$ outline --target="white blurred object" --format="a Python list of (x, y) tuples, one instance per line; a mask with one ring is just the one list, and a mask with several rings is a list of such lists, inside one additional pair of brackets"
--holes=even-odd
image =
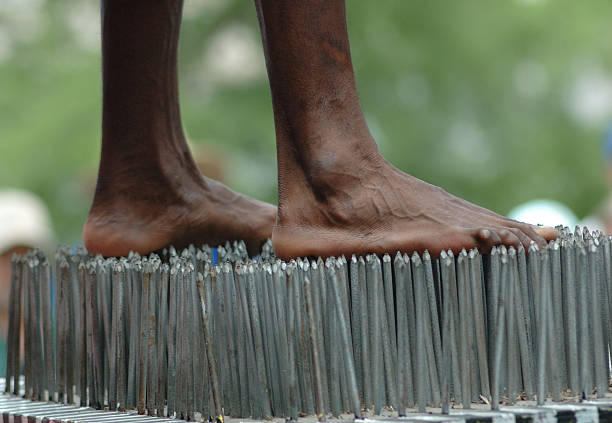
[(44, 248), (48, 248), (54, 239), (48, 210), (44, 203), (35, 195), (25, 191), (9, 189), (4, 190), (0, 190), (0, 254), (16, 246), (20, 246)]
[(543, 199), (538, 199), (527, 202), (516, 207), (509, 212), (508, 217), (519, 221), (535, 225), (540, 225), (552, 227), (559, 225), (567, 226), (572, 228), (580, 221), (577, 217), (568, 207), (561, 203), (556, 201)]
[(580, 226), (585, 226), (591, 231), (600, 231), (606, 234), (606, 230), (605, 225), (601, 218), (597, 216), (593, 215), (590, 215), (586, 217), (580, 222)]

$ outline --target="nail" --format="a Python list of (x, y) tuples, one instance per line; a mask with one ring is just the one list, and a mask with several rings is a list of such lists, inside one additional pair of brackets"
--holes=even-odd
[[(49, 262), (45, 259), (41, 266), (40, 280), (41, 286), (42, 316), (44, 351), (44, 359), (46, 382), (46, 387), (48, 394), (44, 400), (53, 400), (56, 389), (55, 386), (55, 365), (54, 348), (53, 325), (51, 305), (51, 271)], [(84, 269), (82, 266), (79, 279), (84, 278)], [(79, 358), (84, 365), (83, 357)], [(79, 337), (84, 340), (83, 334)], [(85, 386), (81, 384), (84, 392)], [(7, 388), (9, 378), (7, 376)], [(86, 351), (82, 350), (83, 354)]]
[(463, 249), (457, 258), (457, 284), (458, 288), (460, 317), (459, 323), (460, 327), (460, 338), (459, 342), (460, 354), (461, 383), (462, 397), (462, 404), (463, 408), (467, 409), (471, 408), (471, 398), (472, 394), (471, 379), (471, 348), (470, 341), (472, 338), (469, 333), (471, 329), (469, 318), (471, 311), (469, 305), (469, 292), (467, 276), (467, 253)]
[(5, 392), (8, 393), (12, 392), (15, 396), (19, 394), (20, 355), (20, 338), (21, 316), (21, 306), (22, 266), (21, 259), (18, 255), (13, 254), (11, 260), (11, 283), (9, 307), (9, 327), (7, 341), (7, 360), (6, 373)]
[(544, 251), (541, 255), (541, 275), (538, 290), (537, 312), (538, 312), (537, 324), (538, 328), (537, 333), (537, 349), (538, 353), (537, 360), (537, 405), (544, 405), (546, 393), (546, 376), (547, 338), (548, 322), (547, 318), (548, 308), (548, 300), (547, 300), (549, 280), (549, 273), (547, 268), (549, 265), (549, 255)]
[(269, 418), (271, 414), (268, 389), (265, 374), (265, 369), (262, 332), (261, 327), (259, 311), (259, 304), (257, 303), (255, 282), (254, 275), (254, 266), (249, 264), (247, 276), (247, 291), (249, 299), (249, 307), (255, 351), (255, 358), (257, 369), (257, 374), (260, 392), (261, 409), (263, 418)]
[(353, 346), (353, 350), (355, 362), (355, 367), (360, 397), (361, 402), (365, 402), (364, 397), (364, 365), (362, 353), (362, 346), (363, 342), (361, 338), (362, 334), (362, 322), (361, 318), (362, 312), (362, 297), (359, 277), (358, 262), (356, 256), (352, 255), (350, 262), (350, 273), (351, 323)]
[(561, 250), (559, 240), (551, 241), (549, 248), (551, 259), (552, 276), (551, 283), (553, 322), (554, 326), (552, 330), (555, 354), (556, 370), (553, 374), (553, 396), (555, 400), (560, 400), (559, 393), (568, 387), (568, 371), (565, 354), (566, 348), (565, 333), (563, 325), (563, 321), (562, 278)]
[[(492, 359), (495, 357), (495, 350), (497, 327), (497, 316), (498, 304), (500, 277), (500, 257), (498, 249), (495, 245), (488, 256), (487, 261), (488, 264), (486, 278), (487, 310), (488, 356)], [(493, 375), (493, 369), (494, 365), (493, 360), (489, 361), (489, 374)]]
[(588, 307), (588, 265), (587, 252), (584, 246), (580, 246), (577, 251), (578, 255), (579, 277), (578, 282), (578, 299), (577, 303), (578, 307), (578, 358), (580, 369), (580, 382), (581, 396), (583, 400), (587, 398), (591, 389), (591, 365), (588, 352), (589, 354)]
[(507, 371), (508, 379), (508, 395), (510, 404), (515, 404), (519, 393), (523, 391), (521, 384), (521, 372), (519, 335), (522, 316), (518, 315), (519, 304), (521, 304), (521, 295), (519, 289), (518, 263), (515, 248), (511, 247), (508, 252), (509, 264), (509, 272), (507, 304), (506, 312), (508, 348), (507, 347), (508, 355)]
[(419, 412), (426, 412), (426, 393), (427, 383), (425, 349), (425, 337), (428, 336), (425, 332), (425, 321), (424, 306), (425, 298), (424, 273), (421, 259), (416, 252), (412, 257), (412, 271), (414, 278), (414, 290), (416, 318), (416, 349), (417, 353), (416, 358), (416, 389), (418, 409)]
[[(494, 338), (495, 339), (494, 350), (494, 358), (491, 387), (492, 392), (491, 410), (499, 411), (499, 399), (501, 386), (500, 383), (500, 374), (502, 363), (502, 357), (505, 325), (506, 289), (499, 289), (496, 299), (496, 303), (491, 303), (491, 307), (497, 307)], [(506, 254), (502, 254), (500, 258), (501, 263), (500, 278), (500, 287), (503, 288), (507, 286), (508, 274), (508, 263)]]
[[(158, 316), (160, 315), (157, 303), (157, 298), (160, 288), (160, 264), (158, 260), (150, 260), (151, 268), (151, 275), (149, 281), (148, 316), (147, 371), (146, 407), (149, 415), (153, 416), (157, 407), (157, 403), (158, 363), (157, 364), (159, 340), (157, 338)], [(194, 322), (193, 318), (190, 322)]]
[[(428, 304), (428, 311), (429, 317), (426, 321), (427, 326), (427, 332), (433, 335), (428, 337), (428, 349), (434, 353), (429, 355), (431, 359), (430, 362), (435, 371), (435, 375), (431, 375), (432, 381), (431, 388), (433, 392), (433, 401), (436, 406), (440, 404), (441, 399), (440, 394), (442, 367), (442, 357), (440, 327), (440, 320), (438, 316), (438, 308), (431, 260), (429, 253), (426, 250), (423, 254), (423, 264), (424, 268), (426, 293)], [(429, 346), (431, 343), (431, 349)]]
[(534, 334), (532, 332), (532, 315), (530, 307), (529, 289), (528, 287), (529, 281), (527, 271), (527, 260), (525, 250), (522, 245), (519, 245), (517, 257), (518, 271), (518, 285), (515, 285), (515, 302), (516, 306), (520, 356), (523, 381), (523, 386), (527, 398), (532, 398), (535, 393), (535, 377), (533, 347)]
[(305, 277), (304, 284), (304, 295), (306, 312), (308, 316), (309, 330), (309, 338), (311, 349), (311, 355), (313, 360), (314, 372), (314, 384), (315, 390), (316, 414), (319, 421), (326, 421), (325, 403), (323, 395), (324, 395), (323, 387), (321, 377), (320, 359), (318, 350), (319, 338), (318, 329), (315, 322), (311, 289), (311, 284), (309, 279)]
[(412, 292), (408, 293), (407, 288), (407, 283), (409, 264), (407, 264), (400, 253), (398, 252), (394, 260), (394, 270), (396, 285), (397, 323), (398, 363), (399, 383), (398, 387), (399, 401), (399, 407), (398, 411), (400, 416), (405, 416), (407, 407), (412, 407), (414, 403), (412, 367), (412, 361), (410, 345), (410, 336), (408, 320), (407, 297), (412, 296)]
[(561, 246), (563, 271), (562, 270), (563, 321), (565, 328), (566, 344), (565, 342), (568, 372), (568, 379), (569, 387), (573, 394), (578, 395), (580, 388), (579, 378), (577, 324), (577, 315), (576, 306), (578, 297), (576, 287), (576, 249), (573, 241), (567, 240), (562, 240)]
[(280, 378), (279, 383), (280, 387), (281, 403), (282, 406), (278, 413), (284, 413), (285, 417), (290, 417), (291, 412), (290, 407), (288, 394), (289, 386), (289, 356), (287, 334), (286, 328), (287, 328), (286, 306), (288, 299), (286, 292), (285, 272), (281, 269), (281, 265), (275, 263), (272, 267), (272, 271), (274, 284), (275, 294), (274, 296), (277, 314), (279, 331), (278, 336), (278, 346), (279, 368)]
[(440, 256), (441, 270), (442, 294), (442, 332), (441, 336), (442, 340), (442, 380), (441, 384), (442, 392), (442, 414), (449, 414), (450, 410), (450, 386), (452, 377), (451, 370), (451, 343), (453, 340), (451, 337), (451, 323), (452, 315), (451, 311), (450, 268), (454, 264), (445, 251), (442, 251)]
[[(397, 347), (391, 339), (395, 337), (395, 323), (392, 278), (390, 267), (390, 257), (386, 254), (383, 258), (383, 264), (382, 281), (377, 282), (377, 285), (383, 289), (379, 294), (380, 306), (380, 320), (382, 324), (380, 328), (381, 331), (385, 384), (387, 396), (386, 397), (385, 405), (390, 405), (393, 409), (398, 409), (397, 400), (397, 372), (396, 368), (397, 362)], [(390, 321), (393, 321), (393, 336), (391, 333)]]
[[(57, 355), (58, 365), (57, 363), (58, 401), (64, 403), (66, 392), (66, 365), (68, 350), (67, 304), (67, 298), (66, 288), (68, 284), (69, 272), (69, 267), (68, 262), (65, 257), (60, 257), (58, 265), (58, 278), (56, 278), (56, 313)], [(90, 270), (89, 279), (95, 278), (95, 275)], [(91, 362), (94, 363), (93, 356)]]
[(597, 388), (597, 398), (603, 398), (608, 388), (609, 383), (607, 375), (607, 350), (604, 345), (602, 322), (602, 315), (600, 307), (600, 300), (601, 292), (599, 288), (600, 283), (599, 280), (598, 264), (599, 253), (597, 248), (598, 242), (594, 240), (589, 243), (588, 257), (589, 261), (589, 286), (588, 288), (590, 296), (589, 307), (592, 332), (589, 338), (592, 348), (590, 351), (592, 355), (594, 367), (594, 381)]
[(221, 393), (217, 371), (217, 363), (213, 346), (213, 340), (209, 325), (209, 310), (208, 305), (211, 299), (207, 298), (208, 292), (204, 286), (204, 282), (201, 274), (198, 276), (197, 285), (201, 310), (201, 325), (202, 335), (206, 348), (208, 360), (208, 371), (212, 390), (215, 416), (216, 420), (222, 422), (223, 420), (223, 410), (221, 397)]
[(120, 285), (119, 278), (122, 277), (122, 272), (120, 264), (116, 264), (111, 267), (112, 275), (113, 290), (112, 301), (111, 332), (110, 354), (109, 361), (110, 370), (109, 368), (109, 406), (111, 410), (115, 410), (117, 407), (117, 377), (120, 364), (119, 364), (117, 359), (119, 343), (118, 334), (118, 321), (120, 314), (120, 310), (118, 300), (119, 294), (117, 291)]
[(350, 341), (349, 330), (345, 315), (345, 308), (343, 304), (340, 284), (336, 269), (332, 265), (328, 267), (328, 274), (336, 307), (336, 316), (338, 320), (340, 339), (342, 343), (341, 347), (343, 351), (346, 369), (342, 370), (347, 373), (348, 389), (350, 396), (352, 408), (356, 419), (361, 419), (361, 409), (359, 399), (359, 395), (357, 387), (353, 358), (350, 352)]
[(149, 262), (144, 262), (142, 269), (142, 287), (140, 297), (140, 312), (138, 317), (140, 320), (138, 335), (139, 343), (137, 365), (137, 404), (138, 414), (145, 414), (146, 406), (145, 402), (147, 389), (147, 366), (148, 362), (149, 326), (149, 304), (151, 272), (151, 266)]
[(120, 262), (115, 265), (113, 278), (114, 284), (114, 293), (113, 298), (116, 304), (115, 308), (117, 313), (116, 328), (116, 369), (117, 373), (116, 378), (117, 382), (116, 397), (118, 409), (123, 412), (126, 408), (127, 386), (127, 368), (126, 333), (125, 328), (127, 316), (126, 296), (127, 288), (127, 283), (126, 278), (129, 270), (126, 266), (126, 262)]
[[(177, 339), (176, 335), (177, 319), (177, 305), (178, 301), (177, 297), (178, 275), (179, 270), (178, 266), (171, 266), (170, 268), (168, 296), (169, 300), (168, 327), (168, 364), (167, 368), (168, 373), (167, 396), (167, 412), (169, 417), (173, 415), (176, 409), (176, 347)], [(133, 359), (130, 353), (130, 364)]]
[[(289, 375), (289, 393), (290, 417), (292, 421), (297, 421), (298, 416), (297, 401), (297, 390), (299, 389), (296, 385), (295, 347), (294, 342), (296, 334), (295, 325), (295, 294), (296, 288), (294, 271), (295, 273), (295, 265), (291, 265), (286, 268), (287, 282), (288, 306), (287, 310), (288, 330), (288, 353)], [(334, 363), (332, 363), (332, 372), (334, 368)], [(335, 405), (332, 399), (332, 407)]]
[(486, 397), (490, 397), (490, 390), (488, 372), (489, 367), (487, 353), (487, 344), (485, 322), (485, 318), (484, 291), (482, 277), (482, 268), (481, 257), (477, 250), (473, 249), (469, 254), (470, 275), (473, 311), (473, 324), (476, 337), (477, 366), (473, 366), (474, 371), (478, 371), (480, 377), (479, 381), (480, 385), (480, 393)]

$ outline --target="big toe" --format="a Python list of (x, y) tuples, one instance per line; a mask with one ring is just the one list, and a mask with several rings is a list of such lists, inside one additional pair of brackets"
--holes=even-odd
[(557, 230), (551, 227), (538, 226), (534, 226), (534, 229), (536, 233), (537, 233), (546, 240), (549, 241), (554, 240), (558, 238), (558, 234)]

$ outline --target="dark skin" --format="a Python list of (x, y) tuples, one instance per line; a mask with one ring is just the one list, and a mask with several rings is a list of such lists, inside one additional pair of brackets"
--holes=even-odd
[(102, 126), (102, 151), (95, 197), (82, 233), (85, 245), (90, 252), (111, 256), (128, 254), (130, 250), (146, 253), (172, 244), (180, 248), (190, 243), (215, 245), (226, 240), (244, 239), (251, 253), (257, 251), (266, 238), (270, 237), (276, 214), (276, 207), (238, 194), (220, 183), (201, 175), (188, 148), (181, 123), (178, 99), (177, 50), (182, 8), (182, 2), (177, 0), (102, 0), (103, 109)]
[(240, 195), (199, 174), (187, 147), (180, 120), (177, 90), (176, 55), (182, 3), (176, 0), (107, 0), (103, 2), (103, 116), (102, 155), (95, 198), (83, 232), (85, 244), (89, 251), (106, 255), (124, 255), (133, 250), (144, 253), (169, 245), (214, 244), (230, 239), (244, 239), (253, 254), (269, 236), (279, 257), (316, 256), (429, 250), (434, 257), (443, 249), (481, 248), (484, 252), (499, 244), (528, 246), (533, 241), (541, 244), (556, 237), (554, 229), (533, 227), (504, 217), (456, 197), (395, 168), (382, 157), (367, 126), (358, 97), (349, 49), (344, 0), (256, 0), (273, 102), (277, 142), (279, 208)]

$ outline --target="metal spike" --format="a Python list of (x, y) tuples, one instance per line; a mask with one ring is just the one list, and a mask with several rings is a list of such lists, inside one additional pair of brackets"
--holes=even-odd
[(425, 344), (425, 339), (427, 335), (425, 332), (425, 314), (424, 310), (425, 300), (424, 272), (421, 259), (415, 252), (412, 257), (412, 272), (414, 276), (414, 289), (416, 321), (416, 349), (417, 353), (416, 358), (416, 392), (418, 408), (419, 412), (425, 412), (427, 399), (425, 389), (429, 386), (426, 371)]
[(506, 291), (507, 295), (506, 300), (506, 311), (507, 343), (506, 367), (507, 383), (507, 392), (508, 400), (511, 405), (515, 403), (518, 393), (518, 374), (519, 370), (518, 363), (519, 358), (518, 347), (518, 339), (516, 327), (515, 312), (516, 301), (514, 296), (518, 296), (515, 292), (516, 281), (518, 278), (518, 274), (516, 256), (516, 251), (513, 246), (508, 249), (508, 269), (507, 287), (503, 287)]
[[(51, 271), (49, 263), (45, 258), (41, 266), (40, 276), (41, 294), (41, 305), (44, 349), (44, 360), (46, 381), (47, 397), (43, 400), (54, 400), (54, 395), (56, 391), (55, 376), (55, 357), (53, 333), (53, 325), (51, 303)], [(84, 330), (80, 337), (84, 342)], [(82, 363), (84, 366), (83, 358), (85, 357), (80, 357)], [(84, 280), (84, 267), (83, 270), (83, 278)], [(81, 352), (85, 353), (84, 348)], [(85, 387), (82, 384), (84, 392)], [(84, 329), (84, 325), (80, 326)], [(7, 379), (7, 387), (8, 385), (8, 377)]]
[(484, 296), (484, 289), (482, 280), (480, 255), (476, 249), (470, 251), (469, 255), (470, 275), (473, 311), (473, 320), (476, 339), (477, 363), (479, 368), (473, 367), (479, 372), (480, 378), (480, 393), (486, 397), (490, 397), (490, 390), (488, 372), (489, 364), (488, 366), (487, 347), (486, 328)]
[(503, 347), (505, 322), (506, 295), (508, 283), (508, 260), (506, 255), (502, 253), (501, 258), (500, 283), (498, 293), (496, 296), (497, 303), (491, 303), (491, 307), (497, 307), (495, 323), (496, 326), (494, 334), (495, 344), (493, 357), (494, 357), (491, 381), (492, 398), (491, 405), (492, 410), (499, 410), (500, 394), (501, 387), (500, 384), (500, 375), (502, 364), (502, 353)]
[[(397, 410), (397, 348), (395, 340), (395, 307), (393, 299), (393, 295), (392, 276), (390, 268), (390, 257), (386, 254), (383, 258), (383, 264), (382, 281), (376, 284), (383, 290), (379, 293), (381, 319), (382, 324), (380, 328), (381, 333), (385, 383), (386, 397), (385, 404)], [(377, 271), (375, 275), (380, 275)]]
[(9, 325), (7, 341), (7, 356), (5, 392), (19, 395), (20, 354), (21, 336), (21, 318), (22, 274), (22, 263), (20, 257), (13, 253), (11, 260), (11, 284), (9, 302)]
[(286, 319), (287, 309), (286, 304), (288, 299), (286, 293), (286, 284), (282, 277), (286, 274), (282, 270), (280, 265), (274, 264), (272, 267), (272, 271), (274, 287), (274, 299), (275, 303), (278, 327), (277, 343), (279, 362), (279, 374), (280, 378), (279, 382), (281, 401), (281, 407), (278, 414), (284, 413), (285, 417), (290, 417), (291, 411), (289, 408), (289, 400), (288, 396), (289, 384), (289, 362), (288, 364), (289, 356), (287, 334), (287, 317)]
[(591, 365), (589, 355), (589, 332), (588, 328), (589, 324), (588, 309), (588, 261), (586, 247), (580, 246), (577, 251), (578, 257), (578, 284), (577, 291), (578, 295), (577, 299), (578, 313), (577, 311), (578, 323), (577, 327), (578, 331), (578, 357), (580, 380), (581, 399), (586, 399), (590, 393), (592, 385), (591, 376)]
[(589, 284), (588, 289), (590, 296), (589, 307), (590, 325), (591, 331), (589, 338), (592, 349), (589, 354), (593, 359), (594, 384), (597, 388), (597, 398), (603, 398), (609, 386), (609, 381), (607, 375), (608, 364), (606, 361), (607, 355), (604, 346), (602, 323), (602, 316), (599, 298), (601, 296), (599, 286), (600, 285), (598, 269), (599, 265), (598, 261), (599, 257), (596, 240), (590, 242), (588, 248), (589, 270)]
[(412, 363), (412, 357), (410, 345), (410, 333), (408, 321), (408, 317), (407, 296), (412, 297), (412, 292), (408, 292), (408, 281), (410, 264), (405, 262), (402, 256), (398, 253), (394, 261), (394, 270), (396, 285), (397, 323), (398, 361), (399, 387), (398, 385), (399, 403), (399, 407), (398, 412), (400, 416), (406, 415), (406, 408), (414, 406)]
[(338, 320), (340, 336), (344, 358), (346, 368), (342, 370), (347, 373), (348, 389), (350, 396), (352, 409), (357, 419), (361, 419), (361, 409), (356, 381), (355, 371), (354, 367), (353, 358), (350, 352), (350, 333), (344, 311), (343, 301), (341, 292), (341, 288), (337, 272), (333, 265), (328, 267), (328, 273), (330, 280), (330, 284), (332, 288), (333, 296), (336, 308), (336, 316)]
[[(66, 393), (67, 389), (66, 382), (66, 374), (68, 347), (68, 329), (67, 325), (68, 321), (67, 310), (67, 288), (69, 281), (69, 263), (63, 256), (59, 261), (58, 272), (58, 278), (56, 278), (56, 302), (55, 306), (56, 314), (57, 358), (57, 367), (58, 401), (62, 402), (66, 401)], [(89, 279), (95, 279), (94, 269), (90, 268)], [(90, 349), (90, 357), (89, 362), (94, 363), (92, 346)], [(95, 286), (95, 282), (91, 281), (90, 285)], [(90, 319), (93, 311), (90, 307)], [(92, 298), (88, 303), (91, 307)], [(93, 331), (89, 336), (93, 336)]]
[(457, 340), (460, 335), (460, 330), (458, 326), (458, 323), (460, 319), (457, 286), (456, 269), (454, 257), (452, 251), (448, 249), (447, 254), (452, 263), (450, 267), (449, 281), (450, 283), (450, 303), (451, 308), (450, 312), (452, 316), (450, 329), (451, 333), (450, 337), (453, 341), (451, 344), (451, 369), (453, 394), (456, 403), (461, 403), (463, 400), (463, 394), (461, 388), (461, 376), (459, 348)]
[(356, 375), (360, 396), (360, 401), (364, 403), (364, 370), (362, 354), (362, 323), (361, 316), (362, 300), (359, 277), (358, 262), (356, 256), (352, 255), (350, 262), (350, 278), (351, 322), (352, 336)]
[(561, 246), (563, 261), (562, 284), (563, 306), (563, 319), (566, 341), (565, 345), (566, 349), (566, 358), (568, 370), (568, 377), (569, 387), (573, 394), (577, 395), (580, 389), (579, 376), (577, 326), (577, 311), (576, 307), (577, 303), (576, 276), (576, 256), (574, 244), (567, 240), (562, 240)]
[(366, 263), (362, 256), (358, 258), (358, 273), (360, 304), (360, 333), (359, 338), (361, 342), (360, 348), (362, 361), (361, 366), (363, 373), (363, 400), (366, 409), (371, 407), (374, 402), (372, 388), (373, 384), (372, 380), (373, 378), (370, 358), (371, 356), (371, 350), (369, 324), (369, 316), (368, 309), (369, 305), (368, 288), (366, 281)]
[(555, 358), (554, 362), (556, 368), (552, 375), (553, 383), (553, 398), (560, 401), (560, 392), (568, 386), (568, 372), (565, 353), (566, 345), (563, 323), (562, 279), (562, 269), (560, 244), (558, 240), (550, 242), (549, 246), (552, 274), (551, 283), (552, 319), (553, 327), (551, 333), (554, 343), (553, 348), (555, 352)]
[(210, 377), (214, 404), (216, 421), (223, 422), (223, 407), (221, 399), (221, 390), (219, 385), (219, 381), (217, 373), (217, 363), (213, 347), (213, 341), (209, 326), (209, 310), (208, 306), (209, 302), (208, 293), (204, 286), (203, 278), (198, 274), (197, 285), (201, 309), (201, 326), (202, 334), (206, 348), (208, 360), (207, 360), (209, 376)]
[(524, 392), (529, 399), (535, 395), (535, 377), (533, 347), (532, 349), (534, 335), (531, 331), (532, 329), (529, 293), (528, 286), (529, 282), (527, 274), (527, 260), (524, 248), (521, 243), (518, 249), (517, 259), (518, 269), (518, 285), (515, 285), (515, 300), (517, 321), (518, 337)]
[(472, 328), (469, 317), (471, 314), (471, 309), (469, 300), (470, 292), (468, 287), (467, 260), (467, 253), (463, 249), (457, 258), (457, 289), (459, 296), (460, 324), (459, 339), (461, 375), (462, 405), (465, 409), (471, 408), (472, 387), (471, 384), (471, 358), (472, 354), (470, 341), (474, 338), (469, 333)]
[[(287, 289), (288, 307), (287, 311), (288, 329), (287, 337), (288, 343), (289, 385), (289, 397), (290, 419), (295, 422), (297, 422), (298, 415), (297, 400), (297, 390), (299, 389), (296, 385), (297, 381), (295, 359), (295, 347), (294, 342), (296, 334), (295, 327), (295, 300), (296, 284), (294, 275), (295, 269), (295, 265), (291, 265), (286, 268), (287, 280)], [(333, 369), (333, 363), (331, 365)], [(332, 408), (334, 405), (332, 402)]]
[(454, 341), (451, 330), (452, 311), (450, 283), (450, 267), (453, 266), (453, 262), (446, 253), (445, 251), (442, 251), (440, 256), (441, 268), (442, 296), (442, 332), (441, 336), (442, 344), (442, 372), (441, 376), (442, 402), (442, 414), (449, 414), (450, 410), (450, 388), (452, 376), (451, 375), (451, 345)]
[(548, 322), (547, 315), (549, 311), (548, 293), (550, 279), (548, 270), (549, 260), (548, 254), (541, 254), (541, 274), (538, 292), (537, 321), (537, 347), (538, 354), (537, 357), (537, 401), (538, 405), (543, 405), (546, 397), (546, 388), (547, 350), (548, 338), (547, 340)]
[(425, 251), (422, 256), (425, 276), (425, 285), (428, 304), (428, 318), (426, 321), (427, 329), (427, 333), (431, 333), (432, 336), (428, 336), (428, 353), (434, 352), (429, 355), (431, 366), (435, 372), (435, 376), (432, 371), (431, 377), (432, 381), (431, 387), (433, 395), (432, 395), (434, 404), (438, 406), (441, 400), (440, 391), (442, 384), (442, 356), (440, 326), (440, 320), (438, 316), (438, 304), (434, 282), (431, 258), (428, 251)]
[[(167, 369), (168, 373), (167, 396), (167, 412), (169, 416), (172, 416), (176, 409), (176, 350), (177, 340), (176, 336), (178, 299), (177, 298), (177, 288), (179, 284), (179, 266), (172, 266), (170, 269), (168, 303), (169, 303), (168, 324), (168, 364)], [(130, 364), (132, 361), (132, 357), (130, 353)]]
[(305, 277), (304, 284), (304, 292), (305, 306), (308, 317), (309, 329), (309, 334), (311, 350), (311, 355), (313, 360), (316, 412), (318, 420), (322, 422), (326, 420), (324, 393), (321, 376), (321, 370), (319, 352), (318, 348), (319, 340), (318, 328), (315, 322), (310, 280)]
[[(380, 270), (380, 265), (377, 257), (369, 254), (366, 258), (366, 280), (367, 290), (368, 330), (370, 363), (371, 385), (370, 391), (372, 395), (371, 399), (374, 406), (374, 413), (379, 414), (382, 408), (384, 384), (382, 364), (383, 363), (381, 346), (380, 319), (380, 304), (378, 284), (381, 279), (377, 274)], [(366, 407), (372, 406), (367, 404)]]
[(489, 362), (489, 374), (493, 376), (494, 370), (494, 363), (497, 327), (497, 319), (498, 303), (500, 280), (500, 257), (498, 249), (495, 245), (491, 250), (487, 260), (486, 284), (485, 289), (487, 297), (487, 309), (488, 355), (491, 359)]

